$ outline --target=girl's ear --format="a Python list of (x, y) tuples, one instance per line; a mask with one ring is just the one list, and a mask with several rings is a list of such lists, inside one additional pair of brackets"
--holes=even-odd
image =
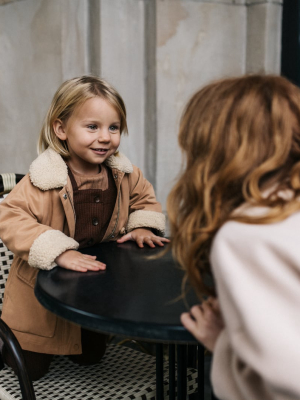
[(64, 124), (63, 123), (61, 120), (58, 119), (54, 121), (53, 125), (53, 129), (57, 137), (61, 140), (66, 140), (67, 138), (67, 137)]

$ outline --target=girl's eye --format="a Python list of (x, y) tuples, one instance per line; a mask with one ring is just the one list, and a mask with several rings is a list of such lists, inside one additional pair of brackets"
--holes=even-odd
[(111, 125), (109, 129), (113, 132), (115, 132), (119, 130), (119, 126), (115, 125), (112, 125), (112, 127)]
[(88, 129), (95, 130), (97, 129), (97, 125), (90, 124), (92, 125), (88, 125)]

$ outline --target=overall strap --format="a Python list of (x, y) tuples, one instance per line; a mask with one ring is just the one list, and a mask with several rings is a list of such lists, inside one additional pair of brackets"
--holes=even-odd
[(78, 190), (78, 186), (73, 174), (70, 168), (68, 166), (68, 175), (71, 181), (72, 186), (73, 190), (73, 191), (77, 191)]

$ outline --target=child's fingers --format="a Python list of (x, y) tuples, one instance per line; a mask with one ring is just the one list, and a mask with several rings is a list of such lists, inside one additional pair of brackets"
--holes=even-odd
[(86, 258), (92, 259), (96, 259), (96, 256), (94, 256), (86, 254), (82, 254), (83, 257)]
[(162, 247), (164, 246), (164, 242), (168, 243), (169, 241), (170, 243), (169, 239), (164, 238), (154, 235), (152, 236), (145, 236), (143, 239), (144, 243), (145, 243), (151, 247), (152, 248), (156, 247), (154, 246), (157, 245)]
[(131, 234), (132, 233), (127, 233), (127, 234), (123, 236), (123, 237), (117, 240), (117, 243), (123, 243), (130, 240), (133, 240)]
[(117, 243), (123, 243), (130, 240), (134, 241), (137, 243), (138, 247), (143, 248), (146, 243), (149, 247), (153, 248), (157, 245), (162, 247), (165, 243), (169, 243), (170, 241), (169, 239), (160, 237), (155, 235), (150, 229), (146, 228), (138, 228), (126, 234), (121, 238), (117, 240)]
[[(134, 231), (128, 233), (121, 238), (117, 240), (117, 243), (123, 243), (130, 240), (136, 242), (138, 246), (138, 247), (143, 248), (146, 243), (149, 247), (153, 248), (157, 245), (162, 247), (165, 243), (169, 243), (170, 241), (169, 239), (160, 237), (155, 235), (151, 235), (151, 231), (144, 230), (139, 230), (139, 232), (138, 233)], [(146, 236), (145, 233), (149, 233)]]
[(168, 239), (156, 236), (152, 237), (151, 238), (152, 242), (157, 245), (162, 246), (160, 247), (164, 246), (164, 242), (167, 243), (171, 241), (169, 240)]
[(143, 242), (144, 244), (144, 238), (140, 237), (137, 237), (136, 240), (137, 245), (141, 248), (145, 247), (144, 246)]
[(81, 267), (86, 268), (88, 270), (93, 270), (95, 271), (100, 270), (104, 270), (106, 269), (106, 265), (104, 263), (100, 262), (92, 263), (86, 262), (82, 262), (81, 265)]
[(150, 237), (145, 237), (144, 239), (144, 243), (146, 243), (149, 247), (154, 248), (155, 246), (154, 241), (155, 243), (155, 239)]
[(60, 260), (59, 265), (64, 268), (72, 270), (81, 272), (85, 272), (89, 270), (94, 271), (104, 270), (106, 269), (106, 265), (105, 264), (101, 262), (96, 260), (96, 256), (91, 256), (83, 254), (79, 252), (71, 251), (73, 252), (66, 253), (64, 258)]
[(96, 260), (96, 256), (89, 255), (85, 254), (81, 254), (81, 256), (78, 261), (81, 263), (82, 267), (92, 270), (103, 269), (105, 269), (106, 265), (105, 264), (101, 262)]
[(92, 271), (96, 271), (105, 270), (106, 268), (107, 267), (103, 264), (95, 266), (95, 265), (86, 264), (80, 263), (82, 264), (71, 264), (69, 268), (67, 268), (76, 271), (83, 272)]

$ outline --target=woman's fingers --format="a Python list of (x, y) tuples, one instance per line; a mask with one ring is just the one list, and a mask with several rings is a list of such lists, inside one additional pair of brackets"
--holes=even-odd
[(196, 305), (192, 307), (191, 306), (190, 313), (194, 318), (196, 321), (202, 319), (203, 317), (203, 312), (202, 303), (201, 305), (199, 304), (200, 305)]
[(208, 299), (200, 304), (202, 305), (196, 305), (191, 308), (189, 313), (183, 313), (181, 316), (181, 321), (185, 328), (200, 342), (211, 351), (213, 351), (215, 344), (220, 333), (224, 327), (222, 316), (220, 310), (214, 307), (218, 307), (218, 303), (213, 299)]
[(223, 318), (221, 312), (219, 305), (218, 299), (217, 298), (209, 297), (203, 304), (202, 302), (202, 306), (205, 311), (206, 319), (209, 320), (213, 321), (215, 325), (222, 327), (224, 326)]
[(208, 300), (214, 310), (220, 313), (221, 312), (218, 299), (214, 297), (209, 297)]
[(190, 313), (186, 312), (181, 314), (180, 319), (182, 324), (192, 335), (196, 337), (197, 331), (197, 325), (194, 319), (192, 318)]
[(183, 325), (199, 342), (203, 342), (204, 334), (204, 323), (203, 314), (201, 309), (199, 306), (195, 306), (191, 309), (190, 313), (183, 313), (181, 316), (181, 321)]

